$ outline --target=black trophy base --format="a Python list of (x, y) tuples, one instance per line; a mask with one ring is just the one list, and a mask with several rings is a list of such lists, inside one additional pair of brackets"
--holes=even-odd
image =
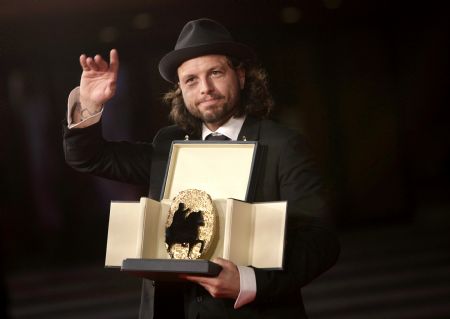
[(159, 281), (182, 281), (184, 275), (203, 276), (214, 277), (218, 275), (222, 268), (221, 266), (208, 260), (186, 260), (164, 259), (140, 259), (128, 258), (123, 261), (121, 271), (125, 272), (138, 277)]

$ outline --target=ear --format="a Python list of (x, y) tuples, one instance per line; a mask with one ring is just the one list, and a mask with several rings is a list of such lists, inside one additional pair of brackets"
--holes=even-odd
[(242, 68), (237, 68), (236, 71), (238, 78), (241, 90), (244, 89), (245, 85), (245, 69), (241, 67)]

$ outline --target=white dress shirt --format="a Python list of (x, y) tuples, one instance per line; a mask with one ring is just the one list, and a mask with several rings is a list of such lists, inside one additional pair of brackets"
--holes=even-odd
[[(240, 291), (233, 308), (237, 309), (251, 302), (255, 299), (257, 290), (255, 274), (253, 268), (244, 266), (237, 266), (239, 272), (240, 282)], [(72, 118), (72, 114), (75, 107), (80, 104), (79, 93), (79, 86), (71, 91), (68, 100), (68, 105), (67, 120), (69, 129), (76, 128), (84, 128), (92, 125), (100, 121), (103, 109), (96, 114), (78, 123), (74, 124)], [(231, 141), (236, 141), (245, 119), (245, 116), (238, 118), (233, 117), (220, 127), (214, 132), (208, 129), (204, 123), (202, 126), (202, 140), (205, 140), (206, 136), (212, 133), (219, 133), (228, 137)]]
[(237, 118), (233, 117), (231, 118), (214, 132), (209, 129), (203, 122), (202, 127), (202, 141), (203, 139), (204, 141), (209, 134), (213, 134), (215, 133), (223, 135), (229, 138), (233, 141), (236, 141), (245, 119), (245, 115), (244, 117)]

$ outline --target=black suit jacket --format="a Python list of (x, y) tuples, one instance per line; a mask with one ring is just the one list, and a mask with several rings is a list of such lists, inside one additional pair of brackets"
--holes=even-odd
[[(306, 318), (301, 295), (301, 288), (333, 265), (336, 261), (339, 251), (339, 244), (333, 231), (329, 229), (321, 219), (325, 209), (325, 203), (322, 197), (322, 186), (310, 152), (303, 138), (297, 133), (268, 120), (257, 120), (247, 116), (238, 139), (256, 140), (263, 151), (257, 164), (257, 179), (254, 197), (255, 202), (288, 200), (288, 215), (284, 267), (282, 271), (271, 271), (255, 268), (257, 288), (256, 299), (251, 303), (237, 310), (233, 309), (234, 300), (212, 298), (203, 288), (189, 284), (184, 289), (184, 310), (186, 318)], [(110, 179), (139, 184), (149, 184), (149, 197), (159, 200), (171, 144), (172, 140), (183, 140), (187, 134), (177, 126), (165, 127), (158, 132), (152, 143), (109, 142), (104, 140), (101, 133), (101, 122), (85, 129), (68, 129), (64, 126), (64, 149), (67, 163), (77, 170)], [(153, 286), (148, 280), (143, 286), (143, 298), (141, 308), (141, 318), (151, 318), (151, 305), (149, 300)], [(155, 308), (156, 317), (167, 317), (167, 311), (176, 307), (165, 304), (173, 299), (165, 297)], [(191, 141), (200, 137), (190, 136)], [(160, 301), (157, 288), (156, 299)], [(158, 305), (162, 306), (166, 309), (158, 309)]]

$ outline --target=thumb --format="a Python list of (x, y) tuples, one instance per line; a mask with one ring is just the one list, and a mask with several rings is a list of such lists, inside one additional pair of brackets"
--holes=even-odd
[(223, 268), (227, 267), (228, 268), (233, 265), (234, 265), (231, 261), (224, 259), (220, 257), (215, 257), (215, 258), (211, 260), (213, 262), (223, 267)]
[(116, 49), (112, 49), (110, 52), (110, 69), (113, 73), (117, 74), (119, 67), (119, 59), (118, 52)]

